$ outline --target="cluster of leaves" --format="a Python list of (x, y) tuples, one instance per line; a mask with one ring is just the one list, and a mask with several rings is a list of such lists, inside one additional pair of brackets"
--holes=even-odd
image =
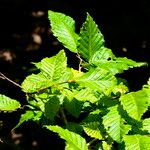
[[(35, 121), (42, 125), (43, 128), (46, 128), (58, 134), (63, 139), (66, 141), (65, 150), (87, 150), (89, 149), (98, 150), (124, 149), (129, 150), (149, 150), (150, 136), (150, 118), (144, 117), (150, 106), (150, 80), (143, 86), (141, 90), (134, 92), (130, 92), (124, 80), (116, 76), (131, 68), (146, 65), (146, 63), (134, 61), (125, 57), (116, 57), (110, 48), (105, 47), (105, 43), (104, 38), (93, 18), (87, 13), (87, 17), (80, 30), (79, 34), (76, 33), (75, 28), (75, 21), (70, 17), (64, 14), (52, 11), (48, 11), (48, 16), (50, 21), (51, 29), (54, 35), (64, 46), (64, 50), (60, 50), (58, 54), (49, 58), (45, 58), (34, 64), (40, 72), (37, 74), (32, 74), (26, 77), (21, 86), (22, 90), (26, 93), (26, 97), (28, 103), (26, 112), (22, 114), (19, 122), (15, 128), (16, 128), (26, 121), (31, 120)], [(4, 95), (0, 95), (0, 110), (9, 111), (21, 108), (21, 104), (17, 100), (13, 100)], [(69, 50), (77, 55), (77, 61), (79, 62), (79, 66), (78, 70), (71, 67), (67, 64), (66, 50)]]

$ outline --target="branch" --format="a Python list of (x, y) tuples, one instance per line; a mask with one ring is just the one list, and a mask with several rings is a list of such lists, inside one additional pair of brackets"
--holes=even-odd
[(98, 140), (96, 139), (91, 140), (88, 144), (87, 144), (90, 150), (91, 145), (96, 141)]
[(79, 60), (79, 70), (80, 72), (82, 68), (81, 65), (83, 61), (78, 53), (76, 56)]
[(6, 80), (10, 82), (16, 86), (21, 88), (21, 86), (17, 83), (8, 78), (2, 73), (0, 71), (0, 77), (1, 79)]
[(50, 86), (43, 88), (40, 89), (35, 92), (25, 93), (28, 94), (33, 94), (40, 93), (46, 90), (51, 87), (57, 87), (59, 85), (67, 83), (75, 83), (77, 81), (73, 80), (67, 80), (69, 81), (65, 81), (58, 83), (54, 84)]

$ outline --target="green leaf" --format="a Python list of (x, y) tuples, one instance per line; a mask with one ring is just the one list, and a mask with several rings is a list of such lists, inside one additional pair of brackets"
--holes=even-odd
[(150, 106), (150, 77), (146, 85), (143, 85), (142, 91), (143, 89), (147, 95), (148, 99), (148, 106)]
[(88, 150), (88, 149), (85, 139), (78, 134), (77, 134), (66, 129), (64, 129), (58, 126), (45, 126), (46, 128), (54, 132), (58, 133), (61, 138), (65, 140), (66, 140), (67, 144), (67, 150), (68, 150), (68, 147), (72, 149), (73, 150)]
[(103, 46), (100, 50), (95, 52), (91, 58), (89, 62), (91, 63), (89, 64), (95, 64), (105, 61), (109, 61), (107, 60), (115, 58), (114, 54), (113, 54), (111, 49), (104, 47)]
[(117, 65), (113, 67), (116, 67), (118, 69), (118, 73), (121, 73), (125, 70), (127, 70), (131, 68), (144, 66), (148, 64), (144, 62), (137, 62), (133, 60), (129, 59), (125, 57), (119, 57), (114, 60)]
[(130, 117), (131, 117), (137, 120), (140, 120), (143, 114), (147, 111), (148, 107), (148, 103), (149, 99), (146, 92), (144, 90), (140, 90), (136, 92), (131, 92), (127, 94), (122, 95), (120, 98), (121, 103), (123, 106), (124, 110), (126, 110)]
[(150, 133), (150, 118), (146, 118), (148, 119), (144, 119), (142, 122), (143, 127), (142, 128), (143, 131), (148, 131), (146, 132)]
[(28, 76), (23, 82), (21, 86), (24, 92), (31, 93), (37, 92), (37, 91), (45, 89), (59, 82), (60, 81), (61, 83), (64, 78), (64, 80), (70, 78), (72, 73), (67, 67), (67, 58), (65, 54), (64, 50), (61, 50), (58, 54), (52, 57), (48, 58), (44, 58), (44, 59), (40, 61), (42, 62), (34, 63), (36, 66), (36, 67), (40, 69), (41, 72), (38, 74), (33, 74)]
[(80, 31), (80, 33), (79, 37), (80, 35), (78, 50), (81, 55), (84, 59), (88, 61), (89, 60), (91, 59), (94, 54), (94, 53), (98, 51), (102, 48), (104, 44), (104, 40), (103, 36), (98, 28), (98, 27), (89, 14), (87, 14), (87, 16), (86, 20), (83, 25)]
[(115, 150), (113, 146), (112, 148), (112, 144), (109, 143), (109, 144), (105, 141), (101, 141), (103, 142), (98, 143), (95, 145), (94, 146), (94, 150)]
[(64, 88), (61, 90), (60, 91), (65, 97), (71, 101), (74, 97), (74, 93), (69, 89), (68, 88)]
[[(48, 100), (50, 98), (49, 94), (45, 92), (46, 93), (37, 93), (33, 95), (35, 96), (33, 96), (35, 100), (34, 102), (31, 101), (29, 102), (33, 102), (30, 104), (32, 105), (39, 109), (43, 112), (45, 111), (45, 104)], [(44, 97), (46, 98), (41, 98)]]
[(126, 122), (125, 121), (120, 115), (118, 110), (118, 106), (114, 106), (109, 108), (109, 112), (103, 117), (103, 123), (107, 133), (108, 133), (111, 138), (119, 143), (122, 141), (122, 137), (126, 134), (128, 133), (131, 128), (130, 125), (125, 125)]
[(106, 141), (102, 141), (102, 144), (103, 150), (112, 150), (112, 145), (109, 145)]
[(93, 103), (99, 100), (95, 95), (96, 95), (94, 90), (93, 90), (89, 88), (83, 88), (85, 89), (77, 90), (73, 90), (73, 91), (66, 89), (61, 90), (61, 93), (64, 95), (69, 99), (73, 99), (74, 98), (78, 100), (83, 102), (88, 101), (92, 103)]
[(76, 117), (78, 117), (82, 109), (83, 105), (85, 101), (90, 101), (92, 103), (96, 102), (98, 99), (94, 94), (95, 91), (94, 91), (89, 88), (84, 88), (86, 89), (82, 89), (78, 91), (79, 90), (72, 90), (72, 91), (68, 89), (65, 89), (61, 90), (61, 92), (66, 98), (64, 100), (64, 105), (66, 110), (72, 115)]
[(65, 47), (71, 51), (77, 53), (77, 46), (78, 36), (75, 32), (75, 22), (71, 17), (67, 16), (64, 14), (56, 12), (49, 10), (48, 13), (48, 17), (50, 21), (50, 26), (51, 24), (52, 31), (55, 37), (59, 38), (58, 39), (64, 46)]
[(145, 135), (140, 135), (136, 134), (138, 135), (125, 135), (123, 139), (124, 139), (125, 145), (125, 150), (150, 150), (150, 145), (149, 147), (150, 141), (150, 137), (144, 136)]
[(50, 120), (54, 120), (54, 118), (56, 115), (60, 107), (60, 105), (59, 98), (56, 96), (54, 96), (50, 98), (44, 105), (45, 105), (45, 109), (44, 112), (47, 118), (52, 119)]
[(125, 83), (122, 82), (118, 85), (117, 85), (114, 87), (112, 92), (115, 94), (120, 93), (122, 95), (128, 92), (129, 92), (129, 90), (127, 86), (123, 84)]
[(59, 79), (59, 82), (64, 82), (72, 79), (73, 78), (73, 74), (71, 68), (67, 67), (68, 68), (64, 69), (65, 73), (64, 71), (63, 73)]
[(109, 71), (113, 74), (122, 73), (125, 71), (123, 70), (127, 70), (134, 67), (140, 67), (146, 65), (146, 63), (141, 62), (137, 62), (132, 60), (125, 57), (120, 57), (113, 59), (109, 60), (99, 59), (99, 60), (95, 58), (95, 60), (91, 61), (91, 63), (101, 68), (105, 69)]
[(124, 67), (126, 65), (125, 69), (126, 68), (128, 67), (131, 68), (136, 67), (140, 67), (148, 64), (144, 62), (137, 62), (131, 59), (129, 59), (125, 57), (118, 57), (117, 59), (116, 57), (116, 62), (122, 64), (124, 64)]
[(53, 82), (48, 79), (41, 73), (37, 74), (34, 74), (27, 76), (25, 80), (23, 82), (21, 86), (23, 91), (27, 93), (33, 93), (39, 91), (40, 89), (44, 89), (49, 87), (53, 85)]
[(18, 124), (14, 127), (16, 128), (20, 126), (20, 125), (26, 121), (31, 120), (37, 121), (40, 120), (42, 113), (41, 111), (26, 111), (25, 114), (22, 114)]
[(89, 88), (84, 88), (86, 89), (82, 89), (79, 91), (75, 92), (75, 95), (74, 96), (76, 99), (84, 102), (84, 101), (88, 101), (92, 103), (96, 102), (97, 100), (98, 102), (98, 98), (95, 96), (94, 92), (95, 91)]
[(77, 150), (75, 148), (67, 143), (66, 142), (65, 150)]
[(37, 68), (39, 68), (45, 77), (49, 79), (54, 81), (59, 79), (65, 72), (67, 65), (67, 58), (65, 54), (64, 50), (61, 50), (58, 54), (54, 56), (49, 58), (45, 58), (40, 61), (42, 62), (37, 63), (33, 63), (35, 64)]
[(67, 122), (66, 127), (68, 130), (76, 133), (81, 134), (83, 133), (83, 129), (81, 125), (79, 123), (71, 122)]
[(21, 107), (20, 103), (16, 100), (10, 98), (4, 95), (0, 94), (0, 110), (3, 111), (13, 111)]
[(84, 130), (87, 135), (93, 138), (100, 139), (102, 139), (102, 137), (99, 127), (100, 127), (100, 123), (98, 122), (88, 122), (90, 123), (86, 123), (82, 125)]
[(74, 98), (72, 99), (65, 98), (64, 101), (64, 106), (67, 111), (72, 115), (75, 117), (78, 117), (79, 116), (82, 109), (83, 103), (82, 101), (78, 101), (78, 100)]
[(115, 84), (116, 86), (116, 79), (112, 74), (105, 70), (100, 68), (95, 68), (97, 69), (92, 69), (88, 72), (82, 75), (82, 76), (75, 79), (77, 83), (78, 83), (82, 86), (84, 87), (88, 87), (94, 90), (101, 91), (103, 91), (114, 86)]
[(100, 111), (101, 113), (100, 109), (97, 109), (93, 111), (88, 114), (88, 115), (82, 122), (83, 125), (87, 123), (93, 122), (97, 122), (101, 120), (101, 118)]

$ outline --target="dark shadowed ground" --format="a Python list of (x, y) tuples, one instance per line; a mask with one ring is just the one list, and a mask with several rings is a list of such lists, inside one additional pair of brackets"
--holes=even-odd
[[(133, 2), (126, 0), (125, 2), (119, 1), (120, 2), (105, 0), (103, 1), (99, 0), (87, 1), (71, 0), (16, 0), (1, 0), (0, 3), (0, 71), (9, 78), (20, 84), (27, 75), (32, 72), (28, 71), (32, 68), (31, 62), (36, 62), (41, 60), (42, 58), (51, 56), (57, 53), (62, 47), (57, 41), (50, 31), (49, 22), (47, 18), (47, 11), (50, 10), (61, 12), (71, 16), (76, 22), (77, 31), (86, 18), (86, 11), (90, 14), (98, 25), (105, 38), (105, 43), (107, 47), (112, 49), (117, 56), (124, 56), (137, 61), (142, 61), (150, 63), (150, 0), (144, 0)], [(0, 141), (0, 150), (5, 149), (10, 150), (14, 149), (21, 150), (38, 150), (55, 149), (63, 149), (62, 140), (58, 145), (54, 142), (57, 137), (50, 137), (46, 130), (40, 128), (39, 126), (32, 122), (27, 123), (21, 126), (15, 133), (10, 131), (17, 122), (23, 110), (19, 112), (8, 113), (0, 112), (0, 137), (2, 141)], [(128, 80), (130, 88), (133, 90), (139, 90), (147, 81), (150, 76), (150, 66), (133, 69), (125, 72), (122, 77)], [(11, 97), (18, 100), (24, 105), (26, 102), (24, 93), (20, 91), (20, 89), (7, 81), (0, 80), (0, 93)], [(73, 57), (69, 52), (68, 55), (72, 61), (70, 65), (76, 67), (77, 63), (74, 56)], [(8, 144), (3, 144), (7, 141)]]

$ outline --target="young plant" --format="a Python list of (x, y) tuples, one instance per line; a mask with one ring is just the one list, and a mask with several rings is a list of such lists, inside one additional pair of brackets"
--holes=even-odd
[[(56, 133), (63, 139), (66, 141), (65, 146), (65, 150), (109, 150), (113, 149), (140, 150), (149, 150), (150, 136), (150, 118), (144, 117), (144, 114), (149, 111), (150, 101), (150, 79), (144, 87), (140, 90), (135, 92), (129, 91), (128, 87), (122, 78), (118, 78), (119, 74), (131, 68), (146, 65), (146, 63), (134, 61), (125, 57), (117, 57), (113, 54), (112, 50), (106, 47), (104, 38), (93, 18), (87, 13), (87, 17), (80, 30), (80, 33), (76, 33), (75, 28), (75, 21), (70, 17), (64, 14), (52, 11), (48, 11), (48, 16), (53, 34), (64, 47), (59, 53), (49, 58), (48, 57), (43, 59), (39, 62), (33, 63), (39, 71), (40, 73), (28, 75), (21, 85), (21, 89), (26, 93), (27, 104), (26, 107), (28, 108), (24, 114), (22, 114), (19, 123), (13, 128), (16, 128), (26, 121), (31, 120), (35, 121), (43, 127)], [(17, 100), (13, 100), (4, 95), (0, 95), (0, 110), (8, 111), (13, 110), (20, 109), (21, 105)], [(67, 60), (66, 51), (69, 50), (77, 56), (76, 58), (79, 63), (79, 68), (75, 69), (67, 64)]]

